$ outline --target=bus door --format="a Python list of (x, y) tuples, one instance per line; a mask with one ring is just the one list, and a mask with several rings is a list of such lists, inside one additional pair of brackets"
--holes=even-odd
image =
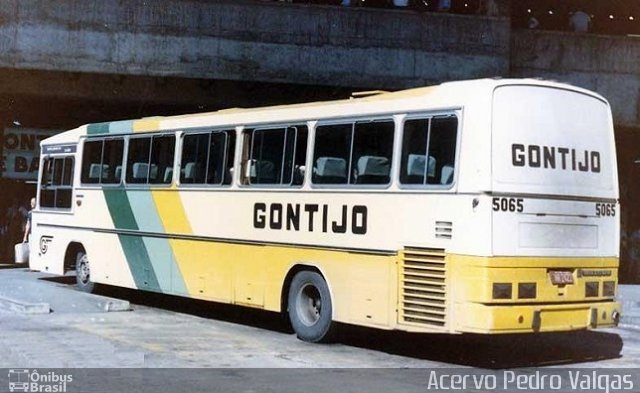
[(64, 250), (55, 250), (55, 243), (52, 241), (53, 237), (45, 224), (61, 224), (64, 215), (74, 214), (73, 187), (75, 168), (75, 158), (76, 144), (71, 145), (43, 146), (42, 151), (40, 174), (36, 207), (32, 213), (32, 232), (30, 238), (30, 254), (29, 263), (32, 270), (42, 271), (46, 270), (51, 272), (48, 266), (57, 266), (53, 262), (60, 252), (64, 253)]
[(45, 156), (42, 162), (42, 176), (40, 184), (39, 197), (40, 197), (38, 206), (43, 209), (48, 209), (61, 210), (69, 212), (73, 211), (72, 207), (73, 181), (75, 160), (74, 156), (66, 155), (64, 156)]

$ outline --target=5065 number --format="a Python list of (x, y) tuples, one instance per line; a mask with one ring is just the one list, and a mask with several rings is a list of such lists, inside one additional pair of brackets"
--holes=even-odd
[(616, 213), (616, 205), (612, 203), (596, 203), (596, 216), (601, 217), (615, 217)]
[(523, 199), (519, 198), (493, 198), (492, 203), (493, 211), (518, 212), (523, 212), (524, 208), (524, 204)]

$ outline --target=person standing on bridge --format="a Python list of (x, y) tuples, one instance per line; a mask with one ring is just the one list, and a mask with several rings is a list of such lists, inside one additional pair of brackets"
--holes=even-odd
[(582, 33), (586, 33), (590, 31), (591, 23), (591, 19), (590, 15), (585, 12), (580, 10), (576, 10), (570, 17), (569, 22), (571, 30), (575, 32)]

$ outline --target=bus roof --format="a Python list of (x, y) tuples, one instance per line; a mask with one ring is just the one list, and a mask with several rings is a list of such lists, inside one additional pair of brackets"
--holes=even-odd
[(77, 140), (84, 135), (124, 134), (134, 132), (147, 132), (206, 127), (234, 127), (239, 125), (254, 124), (282, 123), (320, 119), (342, 118), (346, 115), (350, 117), (383, 115), (389, 113), (417, 110), (425, 111), (425, 102), (429, 110), (446, 109), (464, 106), (472, 100), (492, 94), (496, 87), (511, 85), (523, 85), (552, 87), (579, 92), (607, 102), (602, 96), (591, 91), (563, 83), (538, 79), (508, 79), (495, 78), (448, 82), (432, 86), (415, 88), (391, 92), (379, 92), (361, 97), (338, 100), (249, 108), (230, 108), (217, 111), (164, 117), (160, 116), (100, 123), (88, 124), (46, 139), (42, 144), (51, 144), (68, 143), (72, 140)]

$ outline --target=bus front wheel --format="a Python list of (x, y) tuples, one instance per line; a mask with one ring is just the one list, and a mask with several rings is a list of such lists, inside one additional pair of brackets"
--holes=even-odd
[(299, 339), (309, 342), (323, 342), (330, 341), (335, 331), (335, 324), (332, 320), (332, 302), (329, 290), (325, 280), (319, 273), (310, 271), (301, 271), (295, 275), (291, 283), (288, 296), (288, 313), (293, 328)]
[(85, 292), (90, 293), (94, 292), (95, 288), (95, 283), (92, 282), (90, 278), (90, 267), (88, 258), (86, 253), (83, 249), (76, 254), (76, 276), (77, 286), (81, 291)]

